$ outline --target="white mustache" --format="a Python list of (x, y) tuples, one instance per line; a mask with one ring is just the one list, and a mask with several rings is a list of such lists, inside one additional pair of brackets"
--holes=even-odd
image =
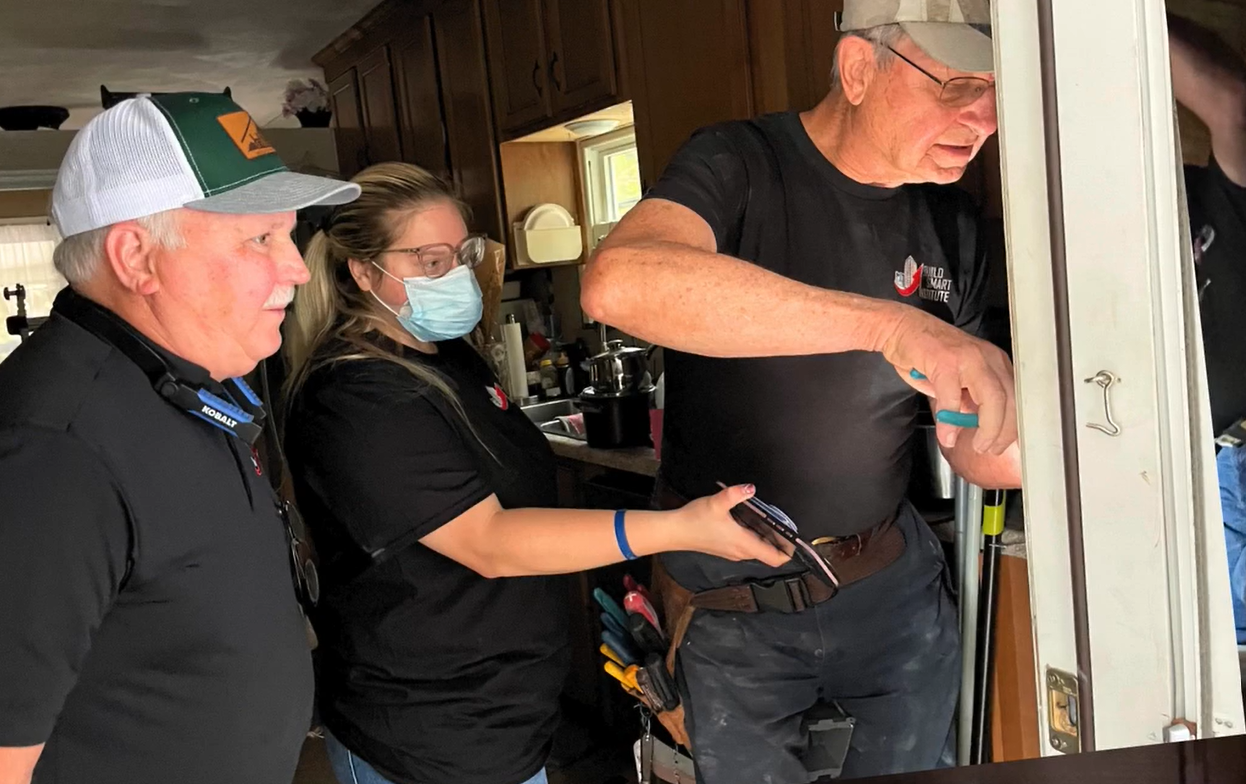
[(263, 305), (263, 309), (285, 309), (290, 303), (294, 296), (294, 287), (290, 286), (282, 286), (275, 289)]

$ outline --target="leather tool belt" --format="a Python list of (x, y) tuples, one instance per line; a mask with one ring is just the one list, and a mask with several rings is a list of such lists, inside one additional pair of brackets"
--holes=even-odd
[[(654, 558), (650, 587), (660, 605), (663, 629), (670, 643), (666, 659), (667, 670), (674, 678), (676, 656), (696, 609), (724, 612), (756, 613), (761, 612), (796, 613), (831, 600), (838, 591), (809, 572), (761, 581), (751, 581), (694, 593), (682, 587), (670, 577), (662, 567), (660, 559)], [(905, 548), (904, 536), (895, 524), (898, 513), (894, 514), (864, 532), (849, 536), (821, 538), (810, 543), (832, 566), (840, 582), (839, 589), (875, 574), (899, 559)], [(691, 744), (684, 725), (684, 704), (674, 710), (654, 713), (677, 743), (691, 750)], [(661, 509), (681, 508), (687, 501), (670, 489), (660, 480), (654, 503)]]

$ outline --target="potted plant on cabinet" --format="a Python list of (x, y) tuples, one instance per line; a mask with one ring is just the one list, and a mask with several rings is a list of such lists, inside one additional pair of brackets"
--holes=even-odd
[(325, 86), (315, 79), (305, 81), (296, 79), (289, 82), (285, 91), (282, 116), (287, 117), (293, 116), (297, 117), (302, 127), (328, 127), (332, 116), (329, 106), (329, 95)]

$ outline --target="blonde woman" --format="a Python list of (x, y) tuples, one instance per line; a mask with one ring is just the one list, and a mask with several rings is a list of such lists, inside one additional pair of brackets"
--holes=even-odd
[(462, 340), (481, 319), (481, 295), (471, 268), (482, 259), (485, 238), (468, 233), (463, 206), (439, 179), (414, 166), (389, 162), (359, 173), (360, 199), (335, 211), (312, 241), (306, 256), (312, 278), (297, 295), (286, 353), (291, 364), (285, 440), (297, 497), (320, 554), (323, 592), (316, 615), (318, 697), (335, 774), (345, 784), (388, 781), (415, 784), (516, 784), (545, 781), (544, 768), (557, 718), (557, 699), (566, 675), (566, 585), (551, 576), (663, 551), (695, 550), (735, 560), (757, 559), (774, 566), (787, 559), (731, 520), (729, 510), (753, 492), (738, 486), (670, 513), (556, 510), (555, 461), (545, 438), (505, 394), (484, 361)]

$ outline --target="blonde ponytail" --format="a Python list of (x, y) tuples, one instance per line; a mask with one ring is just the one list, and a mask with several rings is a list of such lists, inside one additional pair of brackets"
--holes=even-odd
[(316, 231), (303, 255), (310, 274), (310, 280), (299, 289), (294, 300), (292, 318), (288, 323), (284, 343), (285, 352), (291, 371), (290, 378), (297, 381), (291, 388), (301, 385), (312, 353), (330, 332), (338, 316), (338, 303), (330, 270), (330, 262), (327, 237), (323, 231)]

